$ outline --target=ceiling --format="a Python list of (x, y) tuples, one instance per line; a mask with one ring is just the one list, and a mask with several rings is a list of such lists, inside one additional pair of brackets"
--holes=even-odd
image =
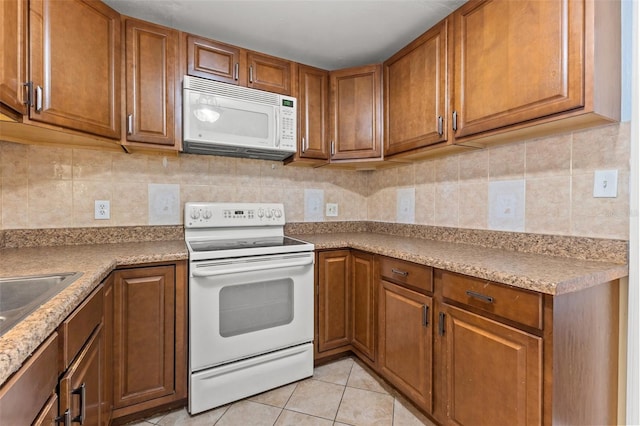
[(134, 17), (227, 43), (329, 70), (381, 62), (463, 4), (465, 0), (220, 0), (102, 0), (122, 14)]

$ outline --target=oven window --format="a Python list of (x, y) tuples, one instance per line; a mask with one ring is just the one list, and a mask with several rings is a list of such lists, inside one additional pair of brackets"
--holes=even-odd
[(229, 337), (280, 326), (291, 323), (293, 319), (294, 309), (294, 295), (293, 280), (289, 278), (284, 278), (275, 280), (223, 287), (220, 291), (219, 313), (220, 333), (221, 337)]

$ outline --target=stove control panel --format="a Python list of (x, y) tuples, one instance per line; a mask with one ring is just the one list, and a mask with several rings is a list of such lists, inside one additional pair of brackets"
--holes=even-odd
[(187, 202), (185, 206), (184, 219), (185, 217), (185, 227), (190, 228), (238, 227), (263, 226), (281, 226), (285, 224), (284, 208), (282, 204), (276, 203), (217, 203), (195, 202)]

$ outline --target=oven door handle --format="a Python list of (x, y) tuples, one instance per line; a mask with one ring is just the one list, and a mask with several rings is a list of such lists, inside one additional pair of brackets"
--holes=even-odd
[(286, 261), (272, 262), (262, 264), (258, 263), (248, 263), (225, 265), (221, 265), (211, 266), (203, 265), (201, 270), (197, 270), (198, 266), (192, 269), (191, 274), (194, 277), (206, 277), (248, 272), (272, 269), (277, 269), (301, 266), (312, 265), (313, 263), (313, 257), (305, 257), (301, 259), (287, 259)]

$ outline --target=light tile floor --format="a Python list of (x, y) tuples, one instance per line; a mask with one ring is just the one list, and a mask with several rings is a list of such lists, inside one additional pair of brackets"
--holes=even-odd
[(357, 426), (383, 425), (394, 426), (435, 426), (430, 421), (362, 364), (352, 358), (346, 358), (315, 368), (313, 377), (294, 383), (191, 417), (185, 408), (153, 417), (129, 426), (172, 425), (205, 426), (330, 426), (352, 425)]

